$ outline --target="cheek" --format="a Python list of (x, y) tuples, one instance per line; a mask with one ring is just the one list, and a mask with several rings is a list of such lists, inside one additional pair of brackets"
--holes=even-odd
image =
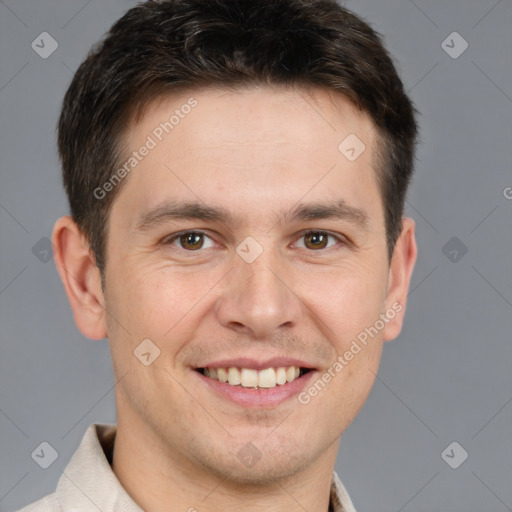
[[(308, 307), (314, 311), (330, 333), (329, 337), (335, 336), (338, 352), (348, 343), (357, 337), (360, 332), (373, 325), (381, 313), (385, 304), (387, 278), (385, 273), (367, 268), (341, 268), (327, 274), (304, 277), (307, 273), (297, 276), (301, 283), (302, 296)], [(309, 277), (314, 277), (310, 281)]]
[[(154, 342), (164, 355), (172, 356), (179, 351), (182, 344), (186, 344), (193, 336), (199, 325), (198, 315), (204, 314), (204, 307), (208, 304), (207, 297), (203, 298), (219, 279), (218, 272), (180, 272), (168, 266), (162, 268), (138, 266), (127, 261), (124, 266), (112, 279), (113, 284), (111, 291), (112, 314), (126, 329), (120, 329), (118, 325), (113, 325), (117, 336), (125, 340), (129, 336), (134, 349), (144, 339), (149, 338)], [(173, 356), (167, 360), (172, 362)]]

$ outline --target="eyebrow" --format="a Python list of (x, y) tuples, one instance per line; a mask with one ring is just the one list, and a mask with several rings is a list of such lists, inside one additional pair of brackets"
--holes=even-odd
[[(194, 201), (183, 202), (179, 201), (168, 201), (143, 214), (138, 220), (136, 230), (141, 231), (147, 231), (173, 220), (199, 220), (222, 223), (229, 226), (237, 226), (242, 219), (223, 207), (208, 205)], [(286, 209), (275, 213), (276, 224), (291, 223), (295, 221), (306, 221), (328, 219), (335, 219), (347, 221), (356, 225), (361, 228), (366, 228), (369, 221), (369, 215), (362, 209), (348, 205), (343, 199), (326, 202), (300, 203), (291, 209)]]

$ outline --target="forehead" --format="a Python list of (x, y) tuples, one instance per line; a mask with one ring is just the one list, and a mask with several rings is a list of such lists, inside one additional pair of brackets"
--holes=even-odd
[[(130, 146), (136, 145), (141, 135), (152, 134), (159, 139), (171, 134), (176, 138), (180, 133), (194, 131), (194, 147), (203, 144), (274, 144), (303, 141), (312, 143), (328, 134), (335, 144), (345, 128), (350, 127), (368, 143), (373, 144), (374, 124), (367, 114), (359, 110), (342, 94), (320, 87), (303, 87), (256, 86), (230, 90), (213, 87), (181, 92), (158, 97), (148, 103), (141, 118), (132, 124), (125, 138)], [(208, 129), (197, 130), (201, 125)]]
[(125, 137), (126, 157), (147, 145), (152, 147), (132, 170), (120, 194), (121, 203), (133, 210), (146, 210), (177, 198), (219, 204), (229, 202), (237, 212), (257, 211), (263, 205), (287, 207), (305, 197), (312, 200), (322, 198), (364, 203), (364, 195), (378, 194), (373, 163), (377, 140), (374, 124), (366, 114), (359, 111), (343, 96), (323, 89), (305, 89), (259, 87), (234, 91), (218, 89), (205, 89), (190, 91), (159, 98), (148, 105), (142, 118), (132, 125)]

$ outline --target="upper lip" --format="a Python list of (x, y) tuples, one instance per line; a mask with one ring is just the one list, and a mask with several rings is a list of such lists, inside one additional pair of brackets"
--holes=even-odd
[(295, 366), (301, 368), (316, 369), (311, 364), (305, 361), (288, 357), (275, 357), (264, 360), (258, 360), (245, 357), (246, 358), (226, 359), (221, 359), (196, 366), (196, 368), (228, 368), (232, 367), (259, 370), (270, 368), (272, 368)]

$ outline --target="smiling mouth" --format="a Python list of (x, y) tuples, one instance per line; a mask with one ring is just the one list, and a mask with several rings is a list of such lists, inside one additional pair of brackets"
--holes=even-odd
[(259, 371), (254, 369), (233, 367), (225, 368), (197, 368), (196, 371), (207, 377), (230, 385), (234, 387), (238, 387), (258, 389), (267, 389), (285, 385), (294, 381), (312, 370), (311, 368), (302, 368), (295, 366), (290, 366), (286, 367), (268, 368)]

